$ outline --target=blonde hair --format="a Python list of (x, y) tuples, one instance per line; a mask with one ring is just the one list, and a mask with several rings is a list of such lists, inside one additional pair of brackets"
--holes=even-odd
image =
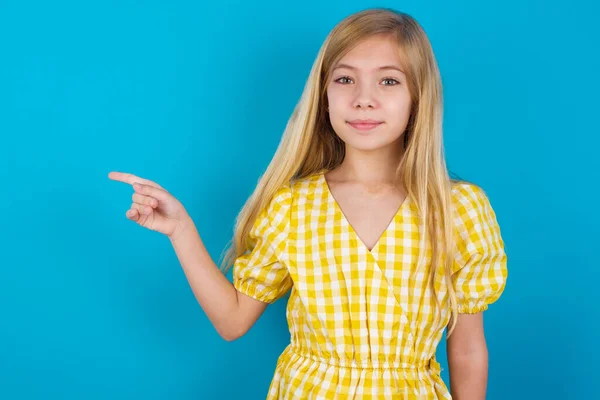
[(452, 181), (448, 174), (444, 155), (442, 135), (442, 113), (443, 107), (441, 79), (431, 44), (421, 26), (410, 15), (386, 8), (376, 8), (361, 11), (347, 17), (337, 24), (324, 41), (313, 65), (301, 96), (286, 126), (281, 140), (272, 160), (236, 220), (232, 246), (227, 249), (221, 268), (226, 273), (237, 257), (245, 253), (248, 245), (248, 234), (256, 217), (281, 186), (322, 171), (334, 169), (342, 163), (345, 155), (344, 144), (334, 131), (327, 115), (327, 83), (331, 77), (333, 66), (360, 41), (374, 35), (390, 35), (398, 41), (399, 49), (403, 51), (408, 87), (412, 100), (410, 115), (404, 137), (405, 153), (397, 169), (397, 178), (417, 206), (421, 227), (421, 251), (419, 264), (423, 259), (428, 239), (431, 246), (431, 271), (429, 279), (439, 311), (435, 313), (435, 321), (439, 320), (440, 301), (435, 291), (444, 277), (451, 305), (451, 321), (446, 335), (452, 334), (458, 313), (456, 295), (451, 279), (453, 257), (449, 256), (454, 248), (452, 225), (451, 200)]

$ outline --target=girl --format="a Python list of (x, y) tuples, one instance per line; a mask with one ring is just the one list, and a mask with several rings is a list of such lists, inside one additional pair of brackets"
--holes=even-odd
[[(317, 57), (300, 100), (291, 117), (274, 158), (236, 221), (234, 244), (228, 250), (221, 266), (225, 272), (233, 265), (232, 284), (209, 256), (192, 221), (179, 201), (154, 182), (128, 174), (112, 172), (109, 177), (134, 185), (133, 203), (127, 218), (169, 237), (197, 299), (218, 332), (228, 341), (241, 337), (254, 324), (267, 306), (290, 291), (287, 314), (292, 342), (280, 356), (268, 394), (268, 399), (451, 399), (485, 399), (488, 357), (483, 330), (482, 312), (503, 293), (507, 276), (507, 259), (496, 216), (483, 190), (474, 184), (449, 179), (443, 154), (442, 137), (442, 90), (437, 64), (426, 34), (411, 16), (388, 9), (370, 9), (351, 15), (337, 25), (327, 37)], [(451, 393), (440, 378), (440, 367), (435, 358), (436, 349), (446, 328)]]

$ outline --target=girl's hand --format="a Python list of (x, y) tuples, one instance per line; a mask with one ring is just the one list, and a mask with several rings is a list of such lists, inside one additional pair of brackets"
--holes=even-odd
[(184, 229), (190, 218), (182, 204), (173, 196), (158, 184), (149, 180), (138, 177), (129, 173), (115, 172), (109, 172), (110, 179), (130, 184), (134, 190), (132, 197), (133, 202), (130, 209), (126, 213), (126, 217), (144, 227), (164, 234), (171, 238)]

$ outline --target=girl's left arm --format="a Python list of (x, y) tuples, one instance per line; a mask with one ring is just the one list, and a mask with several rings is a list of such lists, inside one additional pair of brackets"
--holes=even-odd
[(488, 374), (488, 352), (484, 333), (483, 318), (483, 311), (475, 314), (459, 314), (455, 328), (447, 342), (447, 352), (450, 381), (450, 389), (453, 400), (485, 400)]

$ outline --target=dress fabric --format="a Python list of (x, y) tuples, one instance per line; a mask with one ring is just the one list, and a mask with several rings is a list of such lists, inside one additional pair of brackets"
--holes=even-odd
[[(450, 316), (450, 307), (442, 273), (436, 283), (439, 301), (443, 305), (438, 323), (434, 324), (435, 298), (428, 282), (431, 252), (428, 244), (421, 245), (416, 205), (407, 197), (374, 247), (369, 251), (346, 218), (330, 190), (323, 171), (281, 187), (256, 219), (250, 232), (251, 244), (246, 252), (236, 259), (233, 270), (234, 285), (241, 293), (270, 304), (290, 292), (286, 312), (290, 333), (290, 343), (278, 359), (266, 399), (452, 399), (449, 391), (440, 376), (440, 366), (434, 356)], [(495, 213), (484, 191), (473, 183), (453, 183), (452, 200), (457, 247), (452, 272), (460, 313), (476, 313), (484, 310), (499, 298), (505, 287), (507, 276), (507, 258)], [(424, 247), (425, 260), (418, 263), (419, 247)]]

